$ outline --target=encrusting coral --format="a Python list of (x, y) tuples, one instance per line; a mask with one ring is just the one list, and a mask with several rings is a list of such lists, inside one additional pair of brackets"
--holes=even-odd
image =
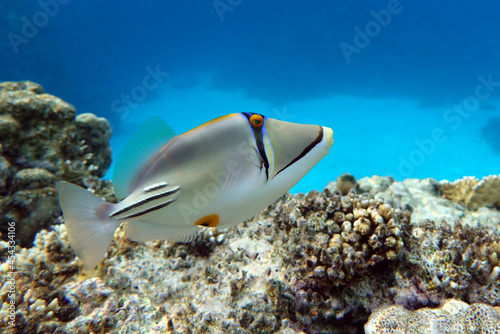
[(491, 175), (483, 178), (474, 188), (474, 192), (468, 203), (469, 208), (474, 209), (486, 206), (500, 208), (500, 175)]
[[(359, 193), (370, 193), (383, 199), (394, 208), (399, 208), (410, 211), (412, 215), (412, 223), (421, 223), (427, 220), (432, 220), (438, 227), (442, 221), (454, 222), (458, 221), (463, 226), (467, 225), (492, 229), (496, 228), (500, 219), (500, 211), (492, 207), (480, 206), (475, 210), (470, 210), (464, 203), (460, 204), (458, 202), (450, 200), (443, 196), (441, 183), (449, 184), (447, 181), (439, 182), (431, 178), (423, 179), (406, 179), (400, 182), (396, 181), (391, 176), (385, 177), (374, 176), (369, 178), (365, 177), (357, 181), (355, 190)], [(327, 187), (330, 189), (335, 189), (335, 182), (330, 182)], [(488, 202), (482, 202), (483, 206)]]
[(364, 328), (366, 334), (388, 334), (392, 333), (409, 334), (444, 334), (448, 333), (461, 334), (467, 334), (471, 333), (480, 334), (493, 334), (500, 333), (500, 317), (493, 307), (488, 305), (479, 303), (471, 305), (458, 300), (451, 299), (446, 301), (441, 307), (432, 309), (428, 308), (424, 308), (414, 311), (409, 311), (401, 306), (391, 306), (377, 311), (373, 313)]
[(99, 180), (106, 172), (111, 162), (111, 151), (109, 145), (111, 130), (107, 121), (90, 114), (83, 114), (76, 117), (76, 111), (73, 106), (52, 95), (45, 94), (41, 86), (32, 82), (0, 82), (0, 231), (6, 233), (7, 222), (15, 221), (18, 226), (17, 241), (26, 246), (30, 245), (35, 234), (41, 229), (52, 225), (59, 215), (60, 210), (54, 186), (56, 179), (69, 181), (92, 188), (101, 193), (108, 191), (103, 189), (110, 186)]
[(441, 181), (440, 186), (443, 196), (444, 197), (452, 201), (463, 205), (472, 210), (476, 210), (481, 207), (485, 207), (500, 208), (500, 175), (491, 175), (479, 180), (473, 177), (467, 177), (452, 182), (446, 181)]
[(495, 232), (472, 228), (458, 224), (453, 227), (445, 223), (438, 229), (432, 222), (428, 221), (413, 227), (410, 237), (411, 243), (420, 246), (407, 254), (407, 261), (415, 266), (415, 271), (424, 281), (428, 282), (427, 287), (428, 292), (441, 290), (446, 295), (451, 295), (474, 302), (486, 302), (492, 299), (500, 301), (498, 297), (500, 293), (500, 268), (499, 264), (500, 252), (500, 236)]
[(476, 186), (479, 181), (476, 177), (465, 177), (461, 179), (451, 182), (444, 180), (440, 182), (440, 186), (442, 194), (442, 196), (454, 202), (467, 206), (473, 194), (475, 185)]

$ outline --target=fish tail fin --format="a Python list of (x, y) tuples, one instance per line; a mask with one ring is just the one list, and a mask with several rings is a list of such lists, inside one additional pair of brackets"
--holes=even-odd
[(82, 260), (84, 268), (88, 270), (95, 268), (104, 256), (113, 238), (115, 230), (122, 222), (109, 217), (109, 213), (112, 209), (114, 205), (105, 201), (83, 188), (73, 184), (65, 182), (57, 182), (57, 189), (58, 193), (70, 244), (78, 257)]

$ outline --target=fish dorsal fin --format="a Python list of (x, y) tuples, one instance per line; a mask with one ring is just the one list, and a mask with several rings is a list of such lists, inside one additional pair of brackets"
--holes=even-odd
[(141, 177), (141, 171), (145, 166), (150, 158), (154, 156), (167, 142), (175, 136), (173, 129), (163, 120), (157, 116), (152, 116), (143, 123), (132, 136), (120, 153), (116, 161), (113, 177), (114, 188), (117, 197), (121, 199), (129, 195), (132, 191), (133, 186), (137, 183), (139, 177)]

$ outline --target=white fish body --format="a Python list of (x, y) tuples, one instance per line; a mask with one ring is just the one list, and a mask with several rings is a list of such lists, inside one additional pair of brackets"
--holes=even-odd
[(318, 162), (328, 153), (333, 141), (333, 131), (326, 127), (285, 122), (250, 113), (238, 113), (220, 117), (178, 136), (160, 119), (154, 117), (145, 122), (131, 139), (117, 160), (114, 178), (115, 192), (122, 201), (116, 204), (107, 203), (79, 186), (63, 182), (58, 183), (59, 196), (71, 245), (87, 269), (95, 267), (100, 261), (108, 248), (116, 228), (124, 222), (125, 236), (135, 241), (168, 240), (188, 242), (195, 238), (200, 226), (205, 226), (225, 228), (240, 223), (261, 211), (290, 189)]

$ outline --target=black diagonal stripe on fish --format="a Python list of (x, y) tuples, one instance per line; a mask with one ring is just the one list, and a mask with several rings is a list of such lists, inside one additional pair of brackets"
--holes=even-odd
[[(258, 114), (246, 113), (242, 113), (249, 121), (251, 130), (252, 130), (257, 151), (260, 155), (262, 159), (262, 163), (265, 169), (266, 176), (266, 180), (270, 179), (269, 178), (269, 160), (265, 150), (264, 143), (264, 134), (262, 130), (262, 127), (264, 123), (264, 116)], [(254, 126), (251, 121), (251, 117), (255, 115), (261, 116), (262, 120), (258, 126)]]
[(166, 202), (159, 205), (154, 206), (142, 211), (132, 214), (119, 218), (124, 220), (132, 218), (136, 218), (152, 212), (163, 208), (174, 202), (176, 200), (170, 200)]
[(303, 157), (313, 148), (322, 141), (323, 135), (323, 127), (319, 126), (319, 132), (317, 136), (313, 142), (309, 145), (298, 155), (288, 164), (277, 172), (273, 177), (277, 176), (280, 173), (284, 170)]
[[(113, 218), (124, 219), (127, 217), (116, 217), (131, 210), (137, 208), (146, 204), (152, 201), (154, 201), (173, 194), (179, 191), (180, 187), (178, 186), (158, 194), (150, 196), (141, 200), (137, 202), (131, 203), (131, 204), (116, 211), (111, 213), (109, 216)], [(131, 216), (126, 216), (129, 217)]]

